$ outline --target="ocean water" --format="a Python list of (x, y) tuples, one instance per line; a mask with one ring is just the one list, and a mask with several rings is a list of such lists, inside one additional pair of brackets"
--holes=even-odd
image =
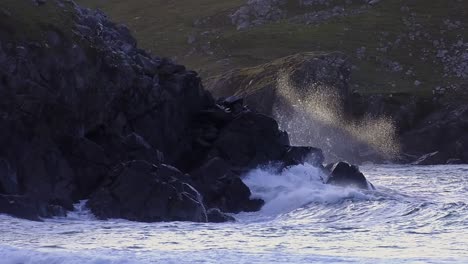
[(317, 170), (308, 164), (293, 167), (279, 174), (267, 169), (251, 171), (244, 181), (253, 189), (253, 195), (265, 199), (266, 204), (260, 212), (234, 215), (238, 221), (234, 223), (211, 224), (174, 222), (168, 223), (138, 223), (121, 220), (97, 221), (86, 209), (81, 202), (67, 218), (51, 219), (38, 223), (0, 215), (0, 264), (59, 263), (88, 263), (99, 264), (116, 263), (332, 263), (468, 263), (468, 166), (380, 166), (368, 165), (360, 168), (377, 188), (374, 192), (323, 185)]

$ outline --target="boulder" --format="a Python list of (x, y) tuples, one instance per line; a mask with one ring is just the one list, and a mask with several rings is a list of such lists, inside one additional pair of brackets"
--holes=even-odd
[(121, 218), (136, 221), (150, 222), (161, 221), (182, 221), (207, 222), (206, 212), (201, 199), (201, 195), (187, 182), (187, 177), (175, 168), (163, 164), (157, 165), (153, 165), (144, 161), (131, 161), (114, 172), (113, 181), (104, 185), (91, 195), (91, 197), (87, 204), (94, 215), (101, 219), (116, 218)]
[(362, 189), (372, 189), (371, 185), (368, 182), (364, 175), (360, 172), (358, 167), (354, 165), (349, 164), (345, 162), (339, 162), (332, 165), (326, 167), (330, 169), (328, 177), (325, 183), (327, 184), (331, 184), (339, 186), (346, 187), (350, 186), (355, 187)]

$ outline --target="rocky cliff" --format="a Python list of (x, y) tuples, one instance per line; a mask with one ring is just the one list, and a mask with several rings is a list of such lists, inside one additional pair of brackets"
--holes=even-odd
[[(321, 168), (333, 178), (333, 169), (322, 168), (323, 158), (321, 150), (310, 147), (290, 147), (287, 133), (280, 130), (274, 118), (247, 109), (241, 98), (233, 97), (216, 101), (203, 87), (197, 73), (163, 58), (155, 57), (140, 49), (126, 27), (110, 22), (102, 12), (82, 8), (71, 1), (64, 0), (52, 1), (7, 0), (2, 2), (0, 12), (0, 171), (0, 212), (35, 220), (42, 217), (63, 216), (80, 200), (88, 200), (87, 205), (98, 218), (122, 218), (139, 221), (222, 221), (231, 219), (223, 212), (257, 211), (263, 204), (262, 200), (250, 198), (250, 189), (240, 180), (243, 173), (257, 166), (274, 163), (279, 168), (308, 161)], [(355, 173), (362, 187), (362, 178), (354, 168), (350, 177)]]

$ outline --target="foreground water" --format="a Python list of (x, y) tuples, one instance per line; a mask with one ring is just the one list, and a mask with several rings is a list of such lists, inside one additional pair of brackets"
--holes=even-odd
[(62, 219), (47, 220), (41, 223), (21, 220), (0, 214), (0, 263), (16, 264), (39, 263), (94, 263), (237, 263), (353, 263), (468, 263), (468, 166), (365, 166), (361, 168), (368, 178), (377, 187), (377, 191), (359, 191), (353, 189), (322, 185), (317, 170), (307, 164), (294, 167), (278, 175), (267, 170), (257, 170), (250, 173), (246, 179), (255, 196), (262, 197), (267, 202), (264, 208), (258, 213), (236, 215), (238, 222), (221, 224), (171, 223), (146, 224), (119, 220), (97, 221), (83, 208), (78, 206), (77, 211)]

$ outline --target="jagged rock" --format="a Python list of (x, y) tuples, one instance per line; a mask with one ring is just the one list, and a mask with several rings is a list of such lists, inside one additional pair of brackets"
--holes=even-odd
[(284, 154), (289, 143), (287, 134), (279, 130), (278, 125), (274, 119), (262, 114), (252, 112), (248, 112), (241, 115), (228, 124), (221, 130), (217, 139), (213, 144), (213, 148), (208, 152), (208, 157), (220, 157), (232, 166), (240, 168), (252, 169), (259, 165), (267, 163), (271, 161), (280, 161)]
[(207, 211), (208, 222), (216, 223), (233, 222), (235, 221), (235, 218), (226, 214), (222, 212), (217, 208), (212, 208)]
[(360, 172), (358, 167), (354, 165), (349, 164), (345, 162), (339, 162), (332, 165), (327, 166), (330, 170), (329, 175), (325, 183), (327, 184), (331, 184), (345, 187), (348, 186), (353, 186), (362, 189), (369, 189), (370, 184), (369, 184), (364, 175)]
[[(143, 159), (156, 165), (164, 161), (171, 163), (185, 153), (191, 139), (188, 128), (193, 115), (214, 102), (204, 90), (195, 72), (186, 71), (185, 67), (151, 56), (136, 47), (136, 42), (126, 27), (111, 23), (102, 12), (81, 8), (72, 2), (54, 1), (36, 8), (31, 0), (31, 7), (25, 6), (31, 12), (47, 12), (69, 18), (74, 27), (48, 24), (47, 16), (38, 15), (34, 24), (42, 24), (37, 29), (38, 33), (43, 32), (44, 40), (30, 40), (27, 34), (22, 37), (14, 37), (23, 34), (20, 23), (9, 23), (10, 17), (2, 17), (0, 28), (0, 94), (3, 99), (0, 103), (0, 155), (2, 162), (0, 166), (0, 194), (26, 194), (42, 208), (60, 206), (70, 211), (74, 202), (86, 198), (108, 179), (109, 171), (120, 163), (136, 159)], [(51, 213), (63, 213), (54, 209)], [(25, 206), (24, 210), (35, 208)]]
[(159, 221), (183, 221), (206, 222), (207, 218), (200, 194), (186, 181), (186, 177), (181, 172), (174, 168), (163, 164), (157, 165), (152, 165), (143, 161), (134, 161), (126, 164), (115, 173), (117, 174), (112, 182), (103, 186), (93, 194), (87, 203), (94, 215), (101, 219), (114, 218), (122, 218), (130, 220), (150, 222)]

